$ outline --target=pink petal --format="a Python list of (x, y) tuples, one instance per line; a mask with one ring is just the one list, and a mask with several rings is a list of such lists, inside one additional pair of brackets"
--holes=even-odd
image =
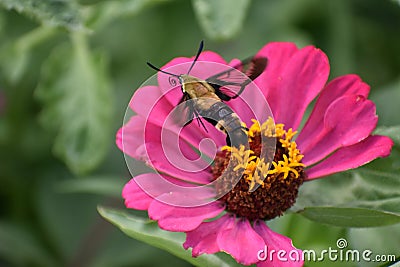
[[(188, 125), (185, 126), (179, 121), (187, 118), (181, 118), (186, 115), (185, 113), (181, 114), (179, 109), (175, 109), (175, 107), (167, 107), (167, 97), (171, 93), (167, 92), (154, 107), (150, 113), (149, 118), (158, 118), (160, 121), (160, 123), (154, 123), (165, 129), (168, 129), (174, 132), (179, 133), (180, 138), (186, 141), (198, 149), (200, 143), (207, 138), (213, 141), (214, 146), (204, 147), (202, 151), (204, 153), (210, 157), (214, 156), (216, 152), (215, 148), (222, 146), (225, 142), (226, 136), (220, 131), (216, 129), (213, 125), (202, 119), (204, 126), (198, 123), (199, 122), (195, 119)], [(204, 127), (207, 129), (205, 131)]]
[(147, 163), (155, 169), (159, 171), (184, 180), (204, 184), (208, 184), (211, 178), (211, 174), (208, 167), (210, 165), (194, 151), (191, 145), (185, 142), (174, 132), (155, 126), (151, 123), (146, 124), (145, 139), (145, 148), (146, 156), (149, 160)]
[[(202, 203), (210, 203), (215, 196), (215, 192), (209, 188), (195, 186), (186, 182), (163, 175), (161, 175), (154, 173), (146, 173), (137, 176), (130, 180), (125, 186), (123, 190), (122, 195), (125, 200), (125, 205), (129, 208), (141, 210), (147, 210), (152, 202), (172, 203), (192, 205)], [(176, 201), (172, 199), (176, 197)]]
[(346, 75), (337, 78), (331, 81), (322, 91), (320, 95), (317, 100), (312, 112), (305, 125), (301, 131), (296, 139), (297, 144), (300, 145), (307, 146), (306, 142), (309, 142), (313, 139), (308, 137), (315, 136), (319, 132), (321, 128), (320, 126), (323, 122), (324, 115), (326, 110), (333, 101), (342, 96), (349, 95), (359, 95), (363, 96), (367, 98), (370, 89), (369, 85), (365, 83), (356, 75)]
[(240, 59), (235, 58), (231, 60), (228, 64), (228, 65), (233, 67), (240, 66), (242, 62)]
[(233, 228), (226, 229), (218, 235), (217, 241), (220, 249), (231, 255), (235, 260), (242, 264), (249, 265), (258, 262), (257, 256), (257, 252), (264, 247), (265, 243), (261, 236), (255, 232), (248, 220), (244, 219), (240, 219), (231, 227)]
[[(203, 51), (200, 55), (198, 59), (198, 62), (205, 61), (218, 63), (227, 65), (227, 63), (220, 55), (212, 51)], [(173, 59), (166, 64), (160, 69), (165, 70), (173, 66), (179, 65), (190, 62), (191, 64), (193, 61), (195, 56), (191, 56), (193, 57), (177, 57)], [(177, 73), (173, 73), (178, 75), (187, 73), (188, 69), (181, 69), (183, 70)]]
[[(205, 184), (209, 183), (211, 176), (209, 168), (209, 163), (197, 154), (193, 148), (193, 144), (188, 143), (179, 136), (178, 133), (167, 130), (162, 131), (161, 128), (149, 122), (144, 126), (145, 122), (140, 116), (133, 116), (117, 133), (116, 140), (117, 146), (126, 154), (136, 159), (145, 161), (154, 168), (160, 171), (182, 179), (198, 183)], [(200, 140), (198, 146), (201, 152), (213, 158), (216, 152), (217, 147), (214, 145), (214, 141), (207, 142), (212, 145), (203, 145), (207, 143)], [(162, 143), (160, 138), (164, 138), (164, 142)], [(144, 127), (146, 128), (144, 133)]]
[[(167, 128), (178, 133), (181, 131), (180, 138), (186, 141), (198, 149), (200, 143), (203, 143), (201, 152), (209, 157), (213, 157), (216, 153), (216, 149), (224, 144), (226, 136), (215, 128), (215, 127), (203, 120), (207, 130), (207, 132), (195, 121), (190, 124), (183, 127), (183, 125), (179, 125), (172, 115), (175, 105), (172, 105), (170, 101), (168, 101), (168, 95), (171, 95), (172, 91), (167, 92), (164, 96), (157, 86), (147, 86), (138, 89), (132, 98), (130, 104), (131, 109), (143, 118), (144, 118), (146, 123), (150, 123), (160, 127)], [(209, 138), (216, 145), (205, 145), (203, 138)], [(178, 101), (183, 94), (179, 91), (180, 97), (176, 100)], [(140, 124), (144, 127), (145, 124)]]
[(199, 186), (169, 176), (153, 173), (145, 175), (138, 175), (135, 179), (136, 184), (144, 191), (155, 200), (172, 206), (189, 207), (195, 207), (204, 205), (215, 201), (216, 193), (214, 188), (210, 186)]
[[(205, 61), (214, 62), (226, 65), (227, 63), (224, 58), (219, 55), (219, 54), (212, 51), (203, 51), (200, 56), (198, 60), (199, 61)], [(195, 58), (193, 57), (190, 59), (192, 60)]]
[(122, 192), (122, 196), (125, 200), (126, 207), (134, 209), (143, 210), (147, 210), (150, 204), (154, 199), (167, 192), (174, 190), (179, 186), (191, 186), (189, 183), (179, 180), (171, 178), (167, 176), (163, 176), (156, 173), (144, 173), (133, 178), (125, 185)]
[(157, 200), (168, 205), (178, 207), (182, 207), (184, 208), (189, 207), (193, 208), (207, 205), (216, 201), (216, 195), (215, 188), (210, 186), (197, 186), (193, 185), (189, 186), (174, 186), (173, 184), (174, 188), (170, 191), (158, 197), (157, 196)]
[[(145, 86), (138, 89), (134, 94), (129, 104), (130, 108), (139, 115), (147, 121), (149, 121), (157, 125), (162, 125), (165, 118), (173, 108), (172, 104), (162, 97), (162, 93), (159, 88), (160, 87), (154, 86)], [(156, 108), (159, 116), (150, 116), (151, 111)]]
[[(147, 210), (150, 204), (153, 200), (153, 198), (143, 191), (140, 186), (136, 183), (135, 178), (133, 178), (125, 185), (122, 192), (122, 196), (125, 200), (125, 207), (140, 210)], [(152, 174), (149, 173), (147, 174), (138, 175), (141, 176), (152, 179), (151, 178)]]
[(318, 178), (350, 169), (356, 168), (369, 162), (379, 157), (385, 157), (389, 155), (394, 142), (389, 137), (376, 135), (374, 136), (370, 136), (362, 141), (351, 146), (340, 148), (329, 157), (320, 163), (307, 170), (308, 180)]
[[(205, 184), (209, 182), (211, 175), (208, 169), (209, 164), (194, 151), (193, 147), (200, 148), (200, 151), (209, 157), (214, 158), (217, 149), (224, 142), (225, 136), (211, 125), (210, 133), (214, 133), (216, 138), (220, 134), (219, 142), (210, 137), (207, 143), (204, 135), (199, 131), (194, 131), (195, 127), (199, 127), (195, 124), (186, 126), (179, 135), (178, 129), (171, 131), (160, 127), (153, 123), (147, 122), (140, 116), (134, 116), (118, 131), (116, 140), (118, 147), (130, 156), (140, 160), (144, 160), (153, 167), (158, 170), (169, 174), (173, 176), (178, 177), (195, 182)], [(159, 118), (160, 113), (155, 114), (157, 109), (151, 111), (149, 117), (154, 118)]]
[(352, 145), (359, 142), (367, 137), (375, 129), (378, 118), (375, 113), (375, 106), (373, 102), (364, 98), (363, 96), (349, 95), (338, 99), (331, 104), (326, 111), (324, 119), (323, 129), (320, 130), (318, 136), (309, 136), (314, 142), (310, 142), (308, 147), (300, 146), (299, 144), (300, 151), (305, 155), (303, 162), (307, 167), (321, 160), (339, 148)]
[(308, 105), (322, 89), (329, 75), (329, 64), (326, 55), (320, 50), (310, 46), (297, 51), (297, 49), (293, 44), (287, 43), (275, 43), (272, 45), (268, 45), (261, 50), (257, 55), (267, 57), (269, 61), (266, 71), (255, 81), (264, 92), (275, 116), (275, 120), (279, 123), (284, 123), (287, 128), (297, 128), (305, 110)]
[(276, 110), (272, 108), (275, 116), (275, 120), (279, 123), (283, 123), (287, 129), (291, 128), (296, 129), (300, 123), (306, 109), (310, 102), (315, 98), (325, 85), (329, 74), (329, 63), (325, 54), (320, 50), (312, 46), (308, 46), (300, 50), (291, 58), (282, 74), (282, 79), (278, 89), (281, 98), (276, 99), (277, 103)]
[(249, 126), (253, 123), (250, 119), (255, 119), (261, 122), (266, 121), (269, 117), (273, 117), (273, 113), (270, 108), (269, 104), (265, 98), (261, 89), (257, 87), (256, 83), (250, 83), (238, 98), (226, 102), (235, 112), (244, 123)]
[(192, 254), (194, 258), (204, 253), (212, 254), (220, 251), (217, 241), (218, 235), (226, 229), (230, 229), (233, 225), (235, 219), (230, 215), (227, 214), (211, 222), (203, 222), (200, 226), (193, 230), (186, 233), (187, 235), (186, 241), (182, 246), (186, 249), (193, 247)]
[(224, 206), (218, 202), (214, 202), (203, 206), (197, 207), (177, 207), (173, 206), (157, 201), (153, 201), (150, 205), (148, 210), (149, 216), (152, 220), (157, 220), (160, 228), (170, 231), (185, 232), (193, 230), (196, 228), (205, 220), (216, 217), (218, 215), (224, 210)]
[(123, 127), (118, 130), (116, 137), (116, 143), (119, 149), (129, 156), (139, 160), (145, 160), (147, 156), (143, 153), (144, 139), (144, 126), (145, 122), (144, 119), (138, 116), (133, 116)]
[[(265, 267), (294, 266), (303, 266), (302, 255), (302, 251), (294, 247), (290, 238), (287, 237), (274, 232), (262, 221), (258, 221), (254, 223), (254, 228), (257, 233), (262, 237), (265, 242), (266, 246), (261, 251), (257, 250), (258, 254), (263, 260), (257, 263), (257, 267)], [(276, 251), (273, 254), (272, 251)]]
[(294, 43), (284, 42), (272, 42), (263, 47), (256, 55), (258, 57), (266, 57), (268, 60), (267, 68), (255, 81), (259, 88), (263, 91), (265, 96), (273, 109), (277, 106), (273, 104), (278, 103), (278, 98), (282, 97), (278, 88), (278, 84), (280, 83), (282, 76), (281, 76), (284, 69), (291, 58), (298, 50), (298, 49)]

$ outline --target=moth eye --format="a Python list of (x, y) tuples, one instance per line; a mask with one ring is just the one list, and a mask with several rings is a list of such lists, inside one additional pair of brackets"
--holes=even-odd
[(169, 78), (169, 82), (171, 86), (176, 86), (177, 84), (177, 79), (175, 77), (171, 76)]

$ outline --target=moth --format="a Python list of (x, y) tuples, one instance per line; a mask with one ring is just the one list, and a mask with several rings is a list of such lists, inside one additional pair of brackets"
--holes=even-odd
[(226, 135), (226, 142), (228, 146), (232, 146), (239, 147), (248, 143), (248, 139), (239, 117), (225, 102), (239, 97), (246, 87), (264, 71), (267, 65), (267, 58), (263, 57), (252, 57), (242, 61), (241, 63), (225, 71), (220, 72), (204, 80), (198, 78), (190, 75), (190, 72), (194, 66), (203, 50), (204, 43), (202, 40), (195, 58), (186, 74), (174, 74), (160, 69), (148, 62), (147, 63), (151, 68), (176, 78), (179, 80), (182, 93), (183, 94), (178, 104), (184, 109), (179, 111), (180, 117), (185, 116), (184, 127), (196, 119), (201, 126), (207, 131), (202, 119), (211, 124)]

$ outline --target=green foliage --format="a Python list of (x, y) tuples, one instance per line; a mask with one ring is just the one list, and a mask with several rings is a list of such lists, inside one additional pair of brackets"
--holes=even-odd
[(8, 9), (12, 9), (18, 12), (34, 18), (40, 22), (47, 25), (56, 26), (61, 26), (69, 30), (75, 30), (80, 29), (83, 27), (79, 12), (78, 6), (75, 1), (65, 0), (1, 0), (0, 5)]
[(64, 160), (71, 170), (78, 174), (88, 172), (98, 165), (104, 157), (109, 146), (108, 142), (110, 133), (108, 129), (111, 122), (113, 100), (107, 70), (107, 62), (103, 53), (91, 53), (82, 34), (73, 34), (73, 46), (63, 46), (55, 49), (46, 62), (44, 63), (42, 77), (36, 92), (37, 97), (44, 105), (44, 109), (41, 115), (41, 120), (44, 126), (58, 131), (54, 146), (55, 153)]
[(299, 213), (307, 218), (314, 221), (321, 223), (329, 224), (334, 226), (349, 227), (372, 227), (381, 226), (399, 223), (400, 221), (400, 216), (393, 214), (372, 209), (358, 208), (348, 208), (326, 207), (306, 207)]
[(250, 4), (250, 0), (222, 0), (218, 1), (208, 0), (192, 0), (193, 7), (199, 22), (204, 31), (209, 38), (217, 40), (222, 40), (229, 39), (239, 32), (242, 27), (248, 8)]
[(87, 24), (91, 29), (95, 29), (103, 27), (108, 23), (118, 18), (119, 19), (133, 16), (137, 14), (146, 8), (159, 3), (165, 3), (171, 0), (138, 0), (134, 1), (107, 1), (101, 2), (94, 6), (90, 6), (86, 8), (85, 13)]
[[(0, 266), (43, 266), (138, 267), (163, 266), (167, 262), (174, 266), (211, 265), (237, 266), (228, 254), (209, 255), (194, 259), (182, 247), (184, 235), (162, 231), (148, 221), (146, 212), (100, 208), (99, 212), (127, 235), (106, 222), (96, 211), (97, 204), (124, 208), (120, 190), (132, 175), (127, 171), (122, 153), (115, 147), (115, 133), (122, 124), (125, 110), (134, 91), (154, 71), (146, 67), (146, 60), (161, 66), (176, 56), (192, 56), (200, 40), (205, 40), (207, 50), (216, 51), (228, 60), (251, 56), (269, 41), (292, 41), (300, 47), (312, 44), (322, 49), (330, 59), (331, 78), (348, 73), (356, 73), (371, 86), (371, 99), (376, 103), (380, 126), (374, 133), (388, 135), (396, 142), (390, 157), (377, 160), (360, 169), (305, 183), (301, 188), (294, 212), (268, 222), (272, 229), (293, 239), (294, 246), (304, 249), (324, 249), (335, 246), (336, 239), (346, 237), (352, 249), (370, 248), (375, 252), (398, 254), (399, 241), (400, 135), (399, 118), (400, 85), (399, 81), (400, 55), (398, 48), (400, 41), (400, 8), (398, 1), (328, 0), (325, 6), (315, 0), (283, 1), (245, 0), (224, 1), (124, 0), (117, 1), (85, 0), (0, 0), (0, 95)], [(305, 266), (341, 266), (345, 263), (309, 263)], [(146, 167), (138, 164), (135, 173), (147, 172)]]
[(315, 181), (308, 182), (300, 188), (299, 196), (295, 205), (292, 210), (296, 211), (307, 218), (317, 222), (345, 227), (373, 227), (400, 223), (400, 181), (398, 157), (398, 150), (400, 146), (399, 126), (391, 126), (389, 127), (380, 127), (376, 129), (375, 134), (385, 135), (391, 137), (395, 144), (390, 157), (384, 160), (377, 160), (377, 162), (383, 161), (389, 163), (382, 166), (382, 170), (378, 167), (373, 168), (374, 164), (345, 173), (339, 174), (326, 178)]
[(398, 149), (398, 147), (400, 144), (400, 124), (399, 126), (381, 127), (380, 127), (375, 130), (375, 134), (381, 135), (385, 135), (391, 137), (394, 142), (397, 146), (394, 148)]
[(26, 71), (26, 69), (29, 65), (29, 61), (31, 57), (32, 51), (36, 46), (40, 45), (43, 41), (52, 36), (55, 32), (55, 30), (49, 27), (39, 27), (22, 36), (16, 41), (12, 41), (3, 45), (3, 49), (0, 50), (1, 67), (6, 79), (11, 83), (14, 84), (19, 81)]
[(382, 171), (368, 170), (365, 168), (345, 174), (341, 174), (316, 181), (308, 182), (301, 187), (299, 197), (293, 209), (308, 218), (321, 223), (325, 223), (345, 227), (369, 227), (386, 225), (400, 222), (400, 193), (398, 189), (400, 186), (400, 175)]
[[(388, 255), (390, 254), (398, 256), (398, 249), (400, 246), (400, 223), (395, 225), (390, 226), (375, 228), (357, 228), (349, 229), (348, 239), (353, 248), (360, 251), (369, 250), (373, 251), (374, 255), (378, 254), (383, 255)], [(362, 266), (376, 266), (376, 262), (365, 262)], [(395, 265), (387, 265), (390, 266), (397, 266)]]
[(111, 176), (101, 176), (103, 177), (95, 176), (89, 177), (84, 177), (80, 179), (70, 179), (64, 181), (58, 185), (59, 191), (65, 193), (85, 193), (96, 194), (104, 196), (116, 197), (116, 198), (120, 197), (124, 183), (119, 177)]
[(11, 261), (14, 266), (27, 266), (31, 265), (47, 267), (48, 266), (54, 266), (54, 260), (50, 258), (50, 256), (43, 246), (41, 246), (39, 241), (35, 239), (34, 235), (27, 230), (26, 227), (19, 225), (14, 225), (10, 223), (0, 222), (0, 257), (7, 258)]
[(129, 236), (165, 250), (187, 261), (195, 266), (223, 267), (231, 266), (215, 255), (204, 255), (194, 258), (191, 256), (191, 252), (183, 249), (182, 245), (185, 239), (183, 233), (174, 233), (165, 231), (160, 229), (155, 222), (153, 222), (136, 217), (125, 212), (99, 207), (98, 210), (101, 215), (119, 228)]
[[(387, 85), (382, 88), (377, 88), (377, 90), (373, 90), (371, 98), (373, 99), (376, 104), (377, 108), (377, 113), (379, 117), (379, 125), (390, 126), (398, 125), (399, 121), (397, 114), (400, 114), (400, 105), (397, 104), (400, 98), (400, 82), (397, 78), (396, 80)], [(397, 129), (389, 130), (389, 133), (395, 133)], [(377, 134), (387, 134), (384, 132), (377, 132)], [(391, 137), (396, 139), (396, 135)], [(397, 133), (397, 141), (398, 139), (398, 131)], [(400, 144), (397, 142), (398, 146)]]

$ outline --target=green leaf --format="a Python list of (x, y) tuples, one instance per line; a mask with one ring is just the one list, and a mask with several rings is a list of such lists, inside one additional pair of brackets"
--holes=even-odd
[(182, 246), (185, 240), (184, 233), (178, 233), (165, 231), (158, 228), (157, 223), (131, 215), (123, 211), (119, 211), (102, 207), (98, 207), (98, 211), (103, 217), (115, 225), (126, 234), (131, 237), (151, 245), (167, 251), (176, 256), (183, 259), (196, 266), (221, 267), (231, 265), (215, 255), (202, 255), (196, 258), (193, 258), (190, 251), (184, 250)]
[(55, 32), (54, 28), (42, 26), (43, 27), (38, 27), (20, 37), (15, 41), (13, 40), (2, 47), (0, 54), (0, 61), (1, 67), (5, 77), (13, 84), (17, 83), (21, 78), (24, 73), (28, 67), (32, 51), (37, 46), (48, 40), (49, 37), (53, 36)]
[(107, 70), (107, 63), (103, 54), (98, 53), (92, 54), (86, 45), (84, 37), (79, 33), (74, 33), (73, 38), (73, 46), (62, 46), (55, 50), (44, 64), (42, 75), (36, 94), (39, 100), (43, 103), (44, 107), (40, 118), (43, 125), (49, 129), (58, 131), (54, 146), (54, 151), (57, 156), (63, 159), (72, 171), (78, 174), (85, 173), (95, 168), (103, 159), (111, 142), (110, 137), (113, 100)]
[(169, 2), (171, 0), (136, 0), (134, 1), (103, 1), (91, 6), (89, 6), (85, 9), (86, 25), (91, 28), (100, 28), (112, 21), (116, 19), (133, 16), (139, 13), (146, 8), (152, 6), (156, 4)]
[(390, 137), (394, 141), (396, 145), (400, 145), (400, 125), (396, 125), (398, 126), (391, 126), (387, 127), (385, 126), (379, 127), (375, 130), (374, 134), (381, 135), (385, 135)]
[(192, 0), (193, 7), (199, 23), (208, 37), (215, 40), (225, 40), (231, 38), (236, 34), (237, 34), (242, 27), (248, 8), (250, 4), (250, 0), (222, 0), (218, 1), (210, 0)]
[(28, 231), (28, 230), (21, 226), (1, 221), (0, 224), (0, 258), (5, 259), (9, 262), (14, 264), (12, 266), (55, 266), (54, 260), (48, 254), (43, 245), (39, 243), (37, 239), (35, 239), (34, 235)]
[(65, 0), (0, 0), (0, 5), (7, 9), (12, 9), (18, 12), (26, 15), (32, 17), (42, 23), (46, 25), (55, 26), (60, 26), (65, 28), (69, 30), (75, 30), (82, 29), (83, 25), (80, 16), (78, 6), (75, 1)]
[(372, 227), (400, 223), (400, 181), (400, 175), (363, 168), (346, 174), (337, 175), (322, 179), (308, 182), (300, 188), (299, 196), (293, 210), (312, 220), (319, 222), (337, 226), (350, 227)]
[(124, 181), (118, 177), (109, 176), (103, 176), (101, 177), (95, 176), (93, 177), (82, 177), (78, 179), (69, 179), (61, 182), (58, 186), (59, 191), (66, 193), (88, 193), (114, 197), (120, 197), (125, 181)]
[(307, 207), (299, 213), (308, 218), (308, 219), (322, 223), (329, 224), (342, 227), (369, 227), (387, 225), (393, 224), (400, 223), (400, 215), (397, 215), (380, 211), (370, 209), (358, 208), (347, 208), (325, 207)]

